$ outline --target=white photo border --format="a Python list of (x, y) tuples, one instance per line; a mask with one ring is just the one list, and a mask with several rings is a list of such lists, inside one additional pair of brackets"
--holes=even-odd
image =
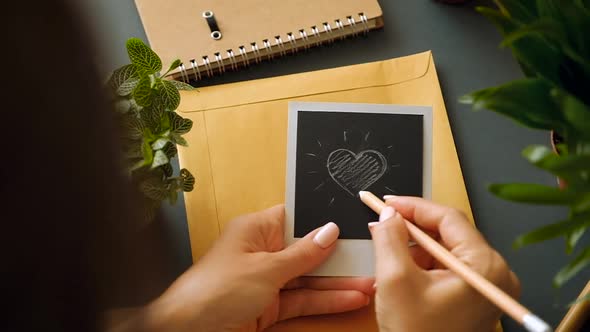
[[(428, 106), (385, 104), (312, 102), (289, 102), (288, 119), (287, 154), (287, 159), (285, 205), (285, 245), (289, 246), (299, 239), (294, 237), (295, 186), (298, 119), (298, 112), (328, 112), (361, 113), (410, 114), (423, 115), (423, 197), (430, 199), (432, 194), (432, 168), (433, 124), (433, 108)], [(344, 239), (338, 239), (337, 247), (331, 257), (322, 265), (306, 275), (321, 276), (374, 276), (374, 252), (372, 240)]]

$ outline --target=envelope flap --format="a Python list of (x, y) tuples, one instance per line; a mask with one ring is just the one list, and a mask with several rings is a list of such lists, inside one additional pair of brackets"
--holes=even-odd
[(332, 92), (396, 84), (419, 78), (427, 73), (431, 60), (431, 50), (426, 52), (394, 59), (330, 69), (301, 73), (272, 78), (260, 79), (254, 82), (248, 81), (230, 84), (200, 88), (198, 92), (181, 91), (181, 103), (178, 110), (184, 113), (218, 109), (247, 104), (307, 96)]

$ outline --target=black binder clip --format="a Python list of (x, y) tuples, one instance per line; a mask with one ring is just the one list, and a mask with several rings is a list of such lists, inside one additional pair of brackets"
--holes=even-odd
[(206, 19), (208, 25), (211, 31), (211, 36), (214, 40), (218, 40), (222, 38), (222, 35), (220, 31), (214, 15), (212, 11), (208, 10), (203, 12), (202, 16)]

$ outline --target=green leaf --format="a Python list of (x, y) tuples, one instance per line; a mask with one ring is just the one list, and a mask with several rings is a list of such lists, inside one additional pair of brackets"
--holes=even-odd
[(168, 137), (171, 131), (171, 122), (169, 113), (170, 114), (174, 112), (166, 112), (162, 114), (160, 121), (160, 125), (163, 131), (166, 131), (165, 136)]
[(130, 99), (123, 98), (116, 100), (114, 105), (115, 111), (116, 111), (123, 114), (129, 112), (129, 111), (131, 108), (131, 104), (129, 100)]
[(534, 21), (530, 24), (525, 25), (507, 34), (503, 40), (501, 44), (502, 47), (510, 46), (519, 40), (531, 36), (544, 38), (545, 37), (550, 37), (551, 39), (555, 39), (566, 38), (565, 32), (561, 28), (555, 21), (546, 19), (542, 19)]
[(586, 60), (588, 59), (581, 55), (577, 52), (577, 51), (573, 49), (568, 45), (566, 45), (562, 43), (562, 46), (564, 54), (566, 55), (580, 66), (580, 67), (585, 73), (587, 76), (590, 72), (590, 61)]
[(590, 45), (588, 45), (587, 33), (590, 29), (589, 13), (585, 10), (583, 5), (576, 4), (572, 1), (552, 0), (538, 0), (537, 6), (539, 10), (539, 14), (544, 18), (553, 20), (565, 33), (563, 37), (555, 40), (561, 43), (562, 47), (574, 52), (580, 51), (584, 54), (588, 55)]
[(116, 91), (117, 94), (121, 96), (127, 96), (131, 94), (139, 82), (140, 78), (133, 77), (122, 83)]
[(507, 200), (525, 203), (535, 204), (558, 205), (569, 205), (574, 203), (577, 197), (576, 193), (566, 190), (561, 190), (557, 188), (536, 184), (494, 184), (489, 187), (490, 191), (497, 196)]
[(486, 98), (487, 96), (495, 91), (495, 88), (485, 88), (487, 89), (478, 90), (466, 95), (459, 97), (459, 102), (465, 104), (473, 104), (477, 102), (479, 100)]
[(586, 248), (573, 260), (567, 265), (558, 272), (553, 281), (554, 286), (558, 288), (562, 286), (590, 263), (590, 248)]
[(141, 150), (143, 158), (143, 165), (149, 165), (153, 163), (154, 157), (153, 151), (148, 141), (144, 140), (141, 147)]
[(537, 0), (536, 3), (537, 10), (540, 17), (554, 17), (558, 15), (559, 11), (559, 6), (552, 0)]
[(155, 177), (151, 177), (141, 182), (140, 186), (140, 190), (148, 197), (153, 200), (160, 201), (166, 198), (168, 194), (168, 190), (164, 182), (160, 179)]
[(127, 136), (132, 139), (139, 139), (143, 137), (145, 128), (143, 123), (140, 118), (134, 115), (130, 115), (125, 118), (124, 124)]
[(143, 163), (143, 156), (141, 150), (141, 143), (135, 142), (133, 142), (123, 147), (123, 154), (125, 158), (130, 159), (133, 163), (134, 165), (137, 161), (141, 160)]
[[(554, 45), (544, 38), (534, 34), (528, 34), (527, 36), (516, 40), (510, 45), (514, 56), (523, 67), (523, 71), (529, 76), (533, 73), (550, 81), (557, 85), (561, 84), (559, 73), (563, 57), (559, 51)], [(505, 37), (523, 27), (522, 23), (507, 16), (498, 11), (485, 7), (477, 7), (476, 10), (493, 22), (500, 31)]]
[(184, 134), (189, 132), (192, 128), (193, 124), (192, 120), (184, 118), (177, 114), (178, 113), (173, 112), (171, 116), (172, 117), (171, 126), (172, 132), (176, 133), (177, 134)]
[(151, 222), (158, 216), (162, 203), (162, 201), (153, 199), (144, 194), (142, 207), (143, 217), (140, 221), (142, 223), (138, 226), (147, 226)]
[(178, 106), (180, 102), (180, 95), (177, 88), (171, 83), (167, 80), (159, 80), (156, 85), (156, 89), (157, 89), (160, 102), (163, 109), (167, 109), (171, 111), (175, 110)]
[(170, 160), (171, 159), (177, 155), (177, 149), (176, 144), (168, 142), (170, 143), (166, 144), (164, 148), (162, 150)]
[(188, 142), (181, 136), (179, 134), (173, 133), (171, 135), (171, 140), (176, 144), (183, 146), (188, 146)]
[(129, 171), (132, 172), (137, 170), (145, 166), (145, 163), (143, 159), (138, 161), (129, 168)]
[(573, 92), (581, 98), (586, 94), (588, 89), (580, 86), (580, 82), (587, 82), (590, 78), (590, 44), (587, 37), (590, 30), (590, 14), (583, 4), (571, 1), (553, 0), (538, 0), (539, 13), (543, 16), (541, 20), (549, 20), (555, 23), (554, 30), (561, 32), (556, 36), (548, 35), (552, 43), (559, 47), (561, 53), (568, 57), (572, 61), (562, 61), (561, 78), (566, 89)]
[(538, 167), (549, 171), (557, 175), (571, 174), (573, 172), (586, 171), (590, 170), (590, 154), (582, 155), (558, 155), (552, 150), (544, 146), (535, 145), (527, 147), (523, 151), (523, 155), (533, 164)]
[(537, 243), (567, 235), (572, 233), (579, 229), (584, 229), (590, 226), (590, 212), (573, 217), (567, 220), (547, 225), (536, 229), (526, 234), (517, 237), (513, 244), (514, 249), (518, 249), (526, 245)]
[(158, 212), (161, 206), (161, 201), (158, 200), (158, 201), (150, 199), (145, 199), (151, 202), (144, 205), (143, 214), (144, 214), (143, 219), (144, 223), (146, 224), (154, 220), (158, 214)]
[(529, 69), (536, 73), (536, 76), (542, 77), (556, 85), (561, 85), (560, 70), (563, 59), (563, 57), (556, 47), (542, 37), (533, 35), (528, 36), (520, 39), (511, 44), (511, 48), (514, 55), (519, 62), (523, 64)]
[(144, 108), (141, 106), (139, 106), (135, 100), (136, 99), (130, 98), (129, 100), (131, 105), (130, 110), (134, 112), (134, 113), (138, 113)]
[(501, 33), (501, 34), (505, 35), (510, 33), (517, 29), (522, 24), (513, 20), (508, 16), (504, 14), (499, 10), (497, 10), (487, 7), (479, 6), (474, 9), (484, 16), (494, 24)]
[(547, 147), (542, 145), (531, 145), (524, 149), (522, 153), (524, 157), (528, 159), (532, 164), (538, 164), (544, 161), (553, 156), (557, 156), (555, 152)]
[(140, 71), (149, 74), (153, 74), (160, 71), (162, 68), (162, 64), (161, 60), (157, 54), (152, 50), (141, 40), (137, 38), (131, 38), (127, 40), (126, 46), (128, 54), (131, 61), (137, 68)]
[(160, 150), (157, 150), (154, 155), (152, 165), (151, 163), (151, 168), (153, 169), (163, 165), (169, 163), (169, 160), (164, 152)]
[[(147, 107), (141, 112), (141, 116), (145, 123), (147, 127), (149, 127), (153, 132), (158, 133), (169, 130), (161, 125), (163, 124), (162, 118), (165, 117), (166, 112), (155, 105), (150, 105), (152, 106)], [(156, 139), (154, 135), (154, 140)]]
[(189, 192), (193, 190), (194, 189), (195, 179), (193, 175), (186, 169), (182, 168), (184, 169), (181, 169), (180, 174), (182, 180), (181, 187), (184, 192)]
[(590, 16), (590, 1), (588, 0), (574, 0), (574, 4), (578, 7), (578, 9), (582, 10), (585, 14)]
[(171, 205), (175, 205), (177, 201), (178, 197), (178, 193), (176, 189), (171, 189), (173, 190), (170, 190), (168, 197), (169, 202)]
[(143, 76), (139, 81), (132, 93), (133, 97), (139, 106), (146, 107), (151, 106), (152, 102), (153, 90), (151, 87), (151, 80), (149, 76)]
[(171, 84), (175, 86), (178, 90), (186, 90), (188, 91), (193, 90), (197, 90), (191, 85), (180, 81), (174, 80), (168, 80)]
[(118, 91), (119, 87), (130, 79), (134, 78), (138, 78), (137, 68), (133, 64), (129, 64), (121, 67), (115, 70), (112, 74), (108, 81), (109, 85), (113, 91)]
[(154, 143), (153, 142), (151, 146), (153, 150), (160, 150), (164, 148), (170, 141), (169, 139), (165, 138), (159, 138)]
[(162, 171), (163, 171), (165, 176), (167, 177), (171, 177), (173, 174), (173, 169), (171, 164), (170, 163), (164, 164), (166, 165), (161, 166)]
[(590, 107), (571, 95), (557, 89), (551, 89), (551, 95), (555, 101), (560, 107), (569, 125), (577, 130), (579, 134), (590, 138)]
[(528, 22), (534, 19), (536, 15), (535, 10), (534, 12), (535, 7), (531, 0), (528, 6), (524, 4), (522, 0), (497, 0), (496, 3), (500, 9), (501, 13), (506, 16), (510, 17), (512, 19), (517, 20), (521, 22)]
[(549, 94), (551, 87), (547, 82), (541, 79), (530, 79), (525, 79), (517, 80), (495, 87), (477, 91), (465, 96), (461, 97), (459, 101), (463, 103), (472, 103), (474, 110), (486, 109), (491, 110), (509, 117), (522, 125), (537, 129), (558, 130), (562, 128), (564, 122), (559, 113), (555, 111), (556, 106)]
[(566, 236), (566, 253), (570, 255), (573, 251), (576, 245), (586, 231), (587, 227), (584, 227), (580, 226), (574, 230)]
[(590, 189), (587, 185), (586, 188), (585, 186), (586, 192), (582, 194), (579, 194), (579, 199), (578, 199), (573, 207), (573, 212), (576, 213), (583, 213), (590, 210)]
[(168, 73), (179, 67), (182, 63), (180, 59), (177, 59), (173, 61), (173, 62), (170, 66), (168, 70), (162, 75), (163, 77), (167, 75), (168, 75)]
[(157, 138), (157, 136), (153, 134), (153, 132), (149, 129), (151, 128), (145, 128), (144, 131), (144, 139), (150, 142), (152, 142), (156, 140)]

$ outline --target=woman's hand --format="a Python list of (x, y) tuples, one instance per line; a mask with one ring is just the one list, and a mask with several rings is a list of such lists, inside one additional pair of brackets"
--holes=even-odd
[(378, 223), (370, 223), (370, 228), (376, 251), (376, 292), (375, 301), (378, 324), (381, 332), (398, 331), (415, 331), (423, 332), (444, 330), (457, 332), (468, 331), (492, 331), (502, 313), (489, 301), (459, 277), (434, 260), (428, 253), (418, 246), (408, 247), (409, 236), (403, 218), (413, 222), (422, 229), (428, 232), (454, 255), (470, 267), (512, 296), (518, 298), (520, 290), (519, 281), (500, 255), (490, 247), (478, 231), (470, 224), (465, 215), (453, 209), (435, 204), (420, 198), (410, 197), (394, 197), (387, 200), (388, 207), (383, 210)]
[(372, 296), (374, 279), (366, 278), (298, 278), (303, 274), (312, 270), (328, 258), (335, 248), (334, 244), (339, 234), (338, 228), (333, 222), (313, 231), (288, 248), (284, 248), (284, 205), (279, 205), (263, 211), (239, 217), (230, 223), (212, 249), (198, 262), (180, 277), (162, 296), (147, 307), (143, 316), (144, 325), (167, 331), (260, 331), (279, 321), (299, 316), (343, 312), (367, 306)]

